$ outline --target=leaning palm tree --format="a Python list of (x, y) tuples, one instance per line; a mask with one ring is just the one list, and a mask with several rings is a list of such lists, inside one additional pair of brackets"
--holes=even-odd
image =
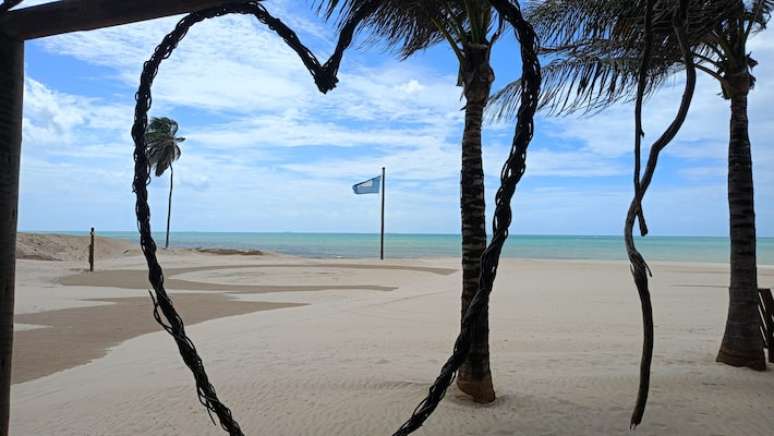
[[(756, 245), (751, 149), (748, 131), (747, 98), (755, 83), (752, 70), (756, 63), (746, 49), (750, 36), (764, 29), (774, 8), (774, 0), (690, 0), (686, 31), (692, 62), (698, 70), (717, 80), (724, 99), (730, 100), (731, 119), (728, 157), (728, 199), (730, 218), (730, 300), (725, 332), (717, 358), (717, 362), (763, 370), (766, 366), (758, 319)], [(649, 0), (545, 0), (532, 3), (527, 13), (543, 43), (542, 54), (550, 61), (543, 69), (544, 80), (540, 106), (549, 113), (559, 115), (580, 111), (595, 112), (617, 102), (635, 100), (638, 81), (638, 74), (647, 36), (645, 14)], [(686, 66), (678, 40), (672, 36), (671, 21), (676, 2), (669, 0), (655, 0), (650, 25), (652, 29), (652, 53), (646, 72), (645, 93), (652, 93)], [(513, 116), (520, 89), (517, 80), (496, 93), (490, 102), (494, 117)], [(635, 150), (635, 190), (639, 174), (639, 150)], [(640, 209), (640, 229), (643, 235), (648, 232)]]
[(170, 118), (164, 117), (159, 118), (153, 117), (150, 122), (145, 136), (146, 148), (149, 164), (154, 171), (156, 177), (160, 177), (168, 168), (170, 171), (170, 187), (168, 201), (168, 209), (165, 248), (169, 248), (169, 240), (172, 200), (174, 171), (172, 163), (181, 157), (181, 150), (179, 145), (186, 138), (176, 136), (178, 129), (178, 123)]
[[(494, 73), (489, 61), (491, 49), (503, 30), (503, 23), (486, 0), (385, 0), (364, 20), (376, 35), (385, 38), (390, 45), (395, 46), (403, 59), (438, 43), (446, 42), (457, 57), (459, 64), (458, 86), (462, 87), (462, 94), (465, 100), (465, 122), (461, 148), (461, 177), (460, 181), (461, 199), (462, 268), (463, 274), (461, 311), (464, 315), (479, 286), (481, 257), (486, 247), (485, 196), (482, 154), (482, 119), (494, 79)], [(495, 399), (489, 361), (489, 338), (488, 311), (484, 312), (474, 330), (470, 354), (458, 373), (457, 386), (478, 402), (488, 403)], [(322, 2), (329, 17), (338, 11), (343, 18), (351, 17), (370, 4), (370, 0), (328, 0)]]

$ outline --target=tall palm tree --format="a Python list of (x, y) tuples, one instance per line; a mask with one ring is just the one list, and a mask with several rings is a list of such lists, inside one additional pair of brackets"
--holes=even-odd
[(178, 123), (170, 118), (164, 117), (153, 117), (150, 122), (145, 136), (146, 144), (146, 151), (148, 158), (149, 164), (154, 171), (156, 177), (160, 177), (168, 168), (170, 171), (170, 188), (169, 193), (165, 248), (169, 248), (169, 240), (174, 172), (172, 163), (181, 157), (181, 150), (179, 145), (186, 138), (176, 136), (178, 129)]
[[(465, 100), (465, 122), (461, 148), (460, 205), (461, 209), (462, 259), (463, 278), (461, 311), (464, 315), (479, 286), (480, 260), (487, 243), (485, 216), (485, 194), (482, 155), (482, 119), (494, 79), (494, 73), (490, 63), (490, 50), (504, 29), (503, 23), (486, 0), (384, 0), (364, 21), (376, 35), (385, 38), (389, 44), (396, 48), (403, 59), (438, 43), (447, 42), (459, 62), (458, 86), (462, 87), (462, 93)], [(495, 399), (489, 360), (489, 337), (488, 310), (482, 316), (474, 330), (470, 354), (458, 373), (457, 386), (478, 402), (488, 403)], [(326, 0), (321, 2), (328, 17), (338, 11), (343, 18), (350, 17), (369, 4), (371, 0)]]
[[(759, 326), (757, 299), (756, 237), (754, 207), (752, 163), (748, 131), (747, 98), (755, 83), (752, 70), (756, 63), (746, 49), (749, 36), (764, 29), (774, 8), (774, 0), (690, 0), (687, 36), (695, 67), (720, 83), (723, 98), (730, 101), (730, 128), (728, 158), (728, 199), (730, 219), (730, 299), (725, 332), (717, 358), (717, 362), (763, 370), (766, 366)], [(644, 20), (646, 0), (546, 0), (532, 3), (527, 13), (543, 44), (541, 51), (550, 61), (543, 69), (544, 80), (540, 106), (550, 113), (560, 115), (580, 111), (598, 111), (616, 102), (634, 100), (637, 87), (639, 66), (646, 36)], [(677, 2), (669, 0), (656, 0), (652, 21), (653, 35), (653, 53), (647, 71), (646, 93), (652, 93), (670, 77), (685, 67), (678, 42), (671, 34), (671, 16)], [(517, 80), (496, 93), (490, 102), (495, 117), (512, 117), (519, 93)], [(647, 231), (641, 220), (641, 231), (644, 235)]]

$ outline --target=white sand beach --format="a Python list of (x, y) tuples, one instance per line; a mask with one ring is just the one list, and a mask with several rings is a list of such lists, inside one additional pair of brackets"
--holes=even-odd
[[(387, 435), (395, 431), (420, 400), (450, 352), (458, 330), (460, 274), (457, 259), (354, 260), (307, 259), (271, 254), (244, 256), (174, 250), (159, 256), (167, 274), (167, 283), (221, 398), (231, 409), (247, 435)], [(652, 284), (656, 339), (650, 400), (643, 424), (633, 434), (628, 431), (629, 416), (636, 396), (642, 333), (638, 298), (624, 262), (502, 260), (491, 303), (491, 345), (493, 376), (498, 399), (490, 406), (473, 405), (454, 387), (418, 435), (695, 435), (762, 436), (774, 434), (774, 373), (731, 368), (714, 362), (725, 320), (728, 273), (725, 265), (654, 263)], [(117, 242), (111, 250), (99, 254), (96, 273), (84, 272), (86, 262), (65, 254), (58, 260), (19, 259), (17, 268), (16, 317), (11, 433), (18, 436), (71, 435), (223, 435), (196, 399), (192, 377), (178, 355), (172, 339), (153, 322), (143, 259), (129, 243)], [(760, 267), (761, 286), (774, 286), (774, 267)], [(31, 254), (37, 259), (54, 258), (45, 247)], [(81, 242), (74, 238), (68, 251), (80, 253)]]

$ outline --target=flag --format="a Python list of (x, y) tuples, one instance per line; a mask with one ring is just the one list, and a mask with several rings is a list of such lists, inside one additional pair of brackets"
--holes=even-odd
[(353, 185), (353, 190), (355, 194), (378, 194), (380, 191), (381, 180), (381, 176), (377, 176), (377, 177), (361, 182), (357, 184)]

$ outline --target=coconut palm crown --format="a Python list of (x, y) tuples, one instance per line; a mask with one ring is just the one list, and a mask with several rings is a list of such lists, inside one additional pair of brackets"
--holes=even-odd
[[(503, 22), (496, 19), (496, 14), (488, 1), (472, 0), (383, 0), (364, 21), (364, 26), (369, 28), (377, 39), (384, 37), (391, 47), (396, 47), (403, 58), (407, 58), (420, 51), (446, 40), (459, 59), (464, 58), (463, 43), (494, 43), (503, 29)], [(371, 0), (322, 0), (319, 7), (329, 18), (338, 12), (341, 24), (362, 9), (368, 6)]]
[(149, 164), (154, 171), (155, 176), (160, 177), (169, 168), (171, 168), (173, 162), (180, 158), (181, 152), (179, 145), (185, 138), (174, 136), (177, 134), (179, 127), (177, 122), (167, 117), (153, 117), (149, 124), (145, 135), (148, 160)]

